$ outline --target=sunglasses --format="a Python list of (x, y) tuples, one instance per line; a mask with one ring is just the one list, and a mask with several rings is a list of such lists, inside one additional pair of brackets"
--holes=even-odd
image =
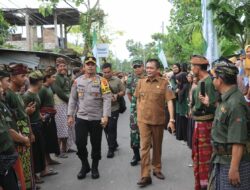
[(134, 65), (133, 67), (134, 69), (141, 68), (141, 65)]

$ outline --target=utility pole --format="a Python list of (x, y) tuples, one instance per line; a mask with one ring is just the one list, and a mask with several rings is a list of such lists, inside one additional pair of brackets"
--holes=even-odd
[(165, 28), (165, 24), (163, 20), (161, 27), (162, 29), (162, 34), (164, 34)]

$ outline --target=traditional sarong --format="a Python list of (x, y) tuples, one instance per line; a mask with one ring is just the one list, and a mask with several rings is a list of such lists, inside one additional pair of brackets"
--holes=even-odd
[(239, 169), (240, 177), (240, 186), (236, 187), (231, 185), (228, 178), (229, 168), (230, 170), (230, 165), (215, 164), (214, 167), (213, 176), (210, 177), (213, 179), (210, 179), (211, 183), (209, 189), (210, 190), (249, 190), (250, 188), (250, 162), (241, 162), (240, 165)]
[(67, 104), (60, 99), (57, 95), (54, 96), (55, 100), (55, 108), (57, 112), (57, 114), (55, 116), (55, 120), (57, 128), (57, 132), (58, 138), (68, 138), (69, 135), (68, 134), (67, 117)]
[(206, 188), (208, 184), (208, 178), (209, 174), (210, 162), (212, 152), (211, 139), (211, 134), (212, 122), (200, 122), (196, 121), (195, 126), (194, 134), (193, 135), (193, 139), (192, 156), (194, 169), (195, 183), (195, 190), (201, 190), (202, 188)]
[[(24, 190), (27, 188), (33, 189), (35, 188), (35, 184), (33, 183), (34, 177), (32, 174), (31, 152), (30, 148), (23, 147), (19, 146), (21, 147), (18, 147), (18, 151), (20, 159), (20, 161), (18, 158), (17, 162), (14, 167), (18, 177), (18, 181), (19, 179), (22, 184), (24, 179), (25, 182), (25, 186), (27, 187)], [(23, 190), (23, 188), (22, 186), (22, 190)]]

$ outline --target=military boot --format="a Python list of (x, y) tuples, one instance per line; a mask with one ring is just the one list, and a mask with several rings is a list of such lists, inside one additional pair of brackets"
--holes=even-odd
[(99, 162), (99, 160), (93, 160), (92, 165), (92, 171), (91, 169), (92, 175), (92, 179), (98, 179), (100, 177), (99, 174), (98, 168)]
[(134, 155), (130, 163), (132, 167), (133, 166), (136, 166), (141, 159), (140, 157), (140, 153), (139, 148), (133, 148)]
[(87, 176), (85, 175), (90, 172), (90, 166), (88, 160), (84, 160), (83, 162), (82, 160), (82, 167), (80, 171), (77, 176), (78, 179), (83, 179)]

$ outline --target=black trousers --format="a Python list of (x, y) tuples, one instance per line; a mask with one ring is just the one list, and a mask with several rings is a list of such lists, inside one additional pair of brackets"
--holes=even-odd
[(109, 122), (107, 127), (105, 129), (106, 135), (107, 133), (107, 138), (109, 149), (112, 151), (114, 151), (118, 145), (117, 140), (117, 124), (119, 116), (119, 110), (118, 110), (116, 111), (115, 111), (111, 113), (111, 117), (109, 118)]
[(88, 140), (88, 134), (90, 134), (90, 140), (92, 148), (91, 154), (91, 158), (94, 160), (100, 160), (101, 158), (101, 149), (102, 135), (102, 131), (103, 129), (100, 123), (101, 122), (100, 120), (90, 121), (78, 118), (77, 117), (75, 126), (76, 138), (77, 154), (81, 161), (83, 161), (87, 160), (88, 156), (87, 144)]
[(32, 155), (34, 166), (34, 171), (35, 173), (39, 173), (44, 170), (46, 166), (45, 161), (45, 143), (44, 136), (43, 132), (42, 125), (41, 123), (32, 123), (31, 125), (33, 133), (35, 137), (35, 141), (36, 142), (32, 143)]
[(17, 179), (15, 172), (13, 168), (10, 168), (8, 171), (7, 175), (5, 176), (0, 175), (0, 187), (1, 187), (5, 190), (19, 190)]

